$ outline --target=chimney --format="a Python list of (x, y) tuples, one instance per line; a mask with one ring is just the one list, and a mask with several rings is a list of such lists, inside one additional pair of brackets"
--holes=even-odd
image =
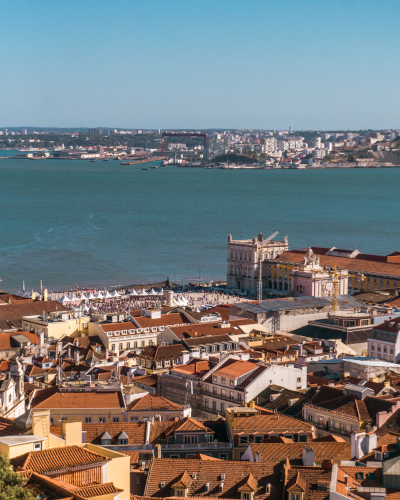
[(130, 371), (128, 371), (127, 378), (127, 384), (130, 385), (130, 379), (131, 375)]
[(331, 459), (327, 459), (322, 461), (322, 468), (326, 470), (332, 470), (333, 464), (333, 460)]
[(58, 359), (61, 353), (62, 347), (62, 342), (58, 341), (56, 345), (56, 359)]
[(68, 349), (68, 356), (70, 359), (71, 355), (71, 346), (69, 346)]
[(315, 465), (314, 460), (314, 451), (312, 447), (310, 446), (304, 446), (303, 450), (302, 455), (303, 466), (313, 466)]
[(253, 409), (255, 408), (255, 402), (253, 399), (251, 402), (250, 400), (249, 407)]
[(41, 348), (44, 346), (44, 332), (40, 332), (39, 337), (40, 341), (39, 342), (41, 343), (39, 344)]
[(105, 354), (105, 359), (108, 360), (109, 356), (109, 351), (110, 350), (106, 349)]
[(377, 435), (374, 433), (368, 433), (364, 431), (360, 431), (352, 433), (351, 438), (351, 456), (359, 459), (368, 453), (370, 453), (373, 449), (377, 447)]
[(74, 361), (75, 365), (79, 365), (80, 363), (80, 354), (78, 350), (75, 350), (74, 353)]
[(160, 444), (156, 444), (155, 447), (155, 458), (161, 458), (161, 446)]
[(261, 457), (260, 453), (256, 452), (255, 457), (255, 462), (259, 463), (260, 461), (261, 463)]

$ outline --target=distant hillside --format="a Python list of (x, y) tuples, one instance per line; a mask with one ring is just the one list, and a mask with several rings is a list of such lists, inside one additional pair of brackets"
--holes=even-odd
[(381, 151), (373, 152), (373, 156), (375, 160), (383, 162), (389, 162), (394, 164), (395, 165), (400, 165), (400, 151), (391, 152), (382, 150), (384, 151)]

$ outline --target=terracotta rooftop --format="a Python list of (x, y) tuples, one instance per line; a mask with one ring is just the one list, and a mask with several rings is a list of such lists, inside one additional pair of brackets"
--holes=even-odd
[(251, 434), (255, 432), (264, 432), (281, 430), (283, 432), (297, 432), (302, 431), (307, 432), (311, 432), (312, 428), (312, 424), (284, 415), (272, 413), (264, 415), (256, 415), (248, 417), (234, 417), (233, 426), (233, 431), (235, 434), (243, 432), (247, 432)]
[(84, 498), (90, 498), (105, 495), (115, 495), (122, 491), (115, 487), (113, 483), (94, 484), (82, 487), (78, 487), (72, 484), (32, 472), (28, 476), (27, 481), (24, 486), (24, 489), (29, 490), (38, 498), (49, 500), (71, 499), (80, 500)]
[[(82, 431), (85, 432), (86, 438), (86, 442), (98, 445), (101, 445), (101, 437), (106, 431), (110, 436), (112, 445), (118, 445), (118, 437), (120, 433), (124, 431), (128, 437), (128, 445), (146, 444), (146, 422), (110, 422), (106, 423), (82, 423)], [(62, 438), (61, 425), (55, 425), (50, 427), (50, 433)]]
[[(39, 344), (39, 337), (35, 334), (30, 332), (24, 331), (18, 332), (14, 331), (12, 332), (1, 332), (0, 337), (0, 350), (16, 349), (19, 348), (19, 345), (13, 337), (19, 336), (23, 336), (27, 338), (27, 339), (31, 344), (35, 344), (35, 343)], [(0, 314), (2, 308), (7, 306), (0, 306)]]
[(344, 442), (315, 442), (303, 443), (299, 442), (285, 443), (270, 443), (267, 441), (260, 444), (251, 444), (251, 449), (254, 457), (259, 454), (262, 462), (274, 463), (283, 461), (287, 458), (291, 460), (301, 459), (304, 447), (306, 446), (310, 448), (314, 451), (314, 462), (321, 464), (324, 459), (332, 459), (335, 463), (340, 464), (341, 460), (352, 460), (350, 443)]
[(188, 350), (181, 344), (172, 344), (174, 345), (156, 346), (149, 346), (143, 349), (144, 350), (140, 353), (140, 357), (153, 360), (163, 360), (174, 359), (179, 358), (182, 352)]
[(57, 302), (52, 300), (46, 301), (33, 301), (29, 300), (25, 301), (18, 300), (8, 304), (0, 306), (0, 329), (8, 330), (13, 327), (18, 329), (22, 328), (22, 317), (27, 316), (42, 315), (44, 310), (47, 314), (57, 310), (66, 312), (67, 308)]
[[(332, 267), (336, 264), (339, 269), (345, 269), (357, 272), (361, 272), (366, 274), (373, 273), (396, 277), (396, 279), (400, 278), (400, 265), (376, 260), (358, 259), (320, 254), (316, 252), (320, 257), (320, 266)], [(284, 252), (276, 258), (273, 262), (278, 262), (303, 263), (303, 257), (307, 254), (307, 250), (302, 251), (292, 251)]]
[(213, 375), (231, 378), (237, 378), (242, 376), (259, 368), (258, 364), (253, 362), (248, 361), (236, 360), (230, 359), (223, 365), (217, 370), (212, 373)]
[[(171, 495), (171, 490), (176, 482), (184, 478), (190, 477), (190, 484), (188, 484), (188, 497), (199, 496), (210, 498), (238, 498), (237, 489), (247, 483), (255, 488), (255, 499), (281, 500), (282, 496), (281, 477), (281, 467), (269, 464), (222, 460), (164, 459), (153, 459), (150, 468), (144, 495), (148, 497), (161, 497), (165, 498)], [(266, 487), (268, 483), (272, 485), (270, 494), (266, 494)], [(208, 492), (205, 490), (208, 482)], [(222, 484), (222, 492), (220, 487)]]
[(187, 325), (179, 327), (172, 327), (170, 328), (178, 338), (185, 339), (197, 337), (238, 334), (242, 333), (238, 327), (242, 325), (247, 325), (252, 324), (256, 325), (259, 324), (249, 319), (248, 319), (229, 320), (230, 327), (220, 328), (221, 322), (199, 323)]
[(125, 404), (121, 391), (103, 392), (96, 391), (91, 392), (81, 391), (74, 392), (60, 391), (58, 386), (48, 388), (36, 391), (30, 404), (30, 408), (62, 408), (66, 409), (75, 408), (124, 408)]
[(51, 449), (26, 453), (10, 460), (15, 469), (29, 470), (40, 473), (47, 473), (67, 470), (90, 466), (98, 466), (110, 461), (107, 457), (78, 446), (68, 446), (64, 447), (56, 448)]
[(160, 396), (156, 396), (151, 394), (147, 394), (147, 395), (141, 398), (135, 400), (130, 403), (127, 407), (127, 411), (182, 411), (183, 407), (180, 405)]
[(179, 325), (183, 325), (189, 323), (189, 322), (185, 315), (181, 313), (172, 313), (170, 314), (165, 314), (161, 315), (161, 318), (152, 318), (144, 316), (136, 317), (135, 316), (134, 320), (139, 326), (139, 328), (147, 328), (163, 326), (165, 327), (170, 326)]

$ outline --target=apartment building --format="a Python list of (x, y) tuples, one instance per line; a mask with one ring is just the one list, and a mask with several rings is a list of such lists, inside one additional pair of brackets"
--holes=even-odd
[(396, 317), (378, 325), (374, 326), (368, 337), (368, 356), (374, 357), (394, 363), (398, 363), (400, 359), (400, 318)]

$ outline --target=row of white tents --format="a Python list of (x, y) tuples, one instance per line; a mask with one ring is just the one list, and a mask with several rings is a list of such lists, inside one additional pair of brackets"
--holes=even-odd
[[(77, 301), (83, 302), (93, 300), (102, 300), (116, 298), (120, 298), (121, 296), (116, 290), (112, 293), (108, 293), (107, 289), (103, 295), (100, 291), (96, 294), (93, 294), (91, 291), (86, 297), (83, 292), (78, 298), (74, 293), (71, 298), (66, 294), (58, 301), (61, 303), (67, 303)], [(158, 293), (153, 289), (150, 290), (150, 292), (146, 292), (144, 289), (139, 293), (133, 289), (129, 296), (132, 297), (140, 297), (161, 296), (165, 294), (162, 288)]]

